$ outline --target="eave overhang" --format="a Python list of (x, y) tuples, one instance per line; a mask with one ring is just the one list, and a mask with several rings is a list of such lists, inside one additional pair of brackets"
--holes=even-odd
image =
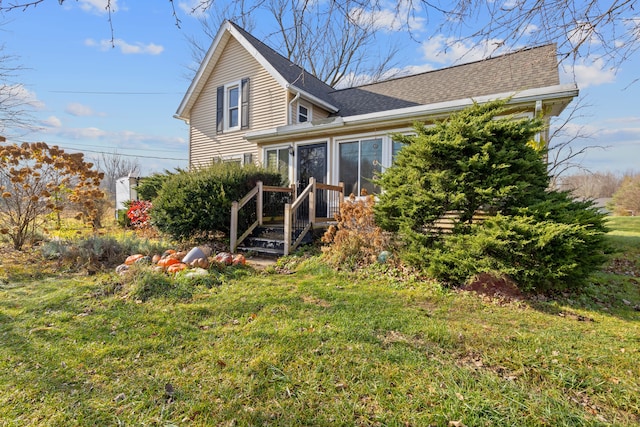
[(468, 107), (474, 103), (484, 103), (500, 99), (509, 99), (508, 105), (515, 108), (522, 106), (533, 104), (537, 101), (542, 101), (543, 107), (551, 105), (548, 115), (558, 116), (579, 92), (577, 85), (573, 83), (525, 90), (517, 92), (509, 92), (423, 105), (415, 106), (399, 109), (345, 117), (336, 117), (294, 125), (290, 125), (252, 132), (248, 132), (245, 137), (248, 141), (260, 144), (280, 141), (284, 139), (310, 138), (343, 131), (347, 132), (365, 130), (371, 130), (373, 124), (377, 128), (382, 128), (410, 124), (414, 122), (441, 118)]

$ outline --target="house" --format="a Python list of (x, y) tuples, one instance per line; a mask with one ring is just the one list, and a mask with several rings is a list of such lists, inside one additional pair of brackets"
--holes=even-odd
[(377, 192), (369, 178), (390, 164), (401, 146), (391, 136), (397, 133), (411, 133), (414, 122), (432, 123), (474, 103), (510, 97), (509, 106), (513, 113), (527, 115), (542, 114), (546, 120), (559, 115), (579, 92), (575, 84), (560, 85), (555, 44), (530, 48), (484, 60), (346, 89), (333, 88), (308, 73), (232, 22), (226, 21), (220, 28), (174, 116), (189, 124), (189, 165), (195, 167), (210, 164), (213, 160), (261, 164), (281, 171), (285, 179), (304, 189), (312, 176), (317, 182), (335, 185), (342, 182), (346, 193)]

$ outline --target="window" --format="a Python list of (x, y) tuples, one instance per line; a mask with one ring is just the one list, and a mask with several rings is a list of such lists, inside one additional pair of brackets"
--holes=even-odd
[(266, 168), (271, 171), (278, 171), (281, 175), (285, 184), (289, 179), (289, 147), (280, 147), (282, 148), (267, 149), (265, 153), (266, 164)]
[(298, 106), (298, 123), (302, 123), (305, 122), (310, 121), (310, 110), (307, 106), (300, 104)]
[(239, 85), (234, 85), (226, 88), (226, 101), (227, 105), (225, 111), (227, 114), (227, 119), (225, 129), (230, 131), (239, 127), (239, 116), (240, 92)]
[(364, 189), (367, 194), (372, 194), (379, 193), (379, 188), (370, 181), (379, 174), (381, 170), (382, 154), (382, 138), (375, 138), (355, 141), (344, 142), (339, 145), (339, 180), (344, 183), (346, 195), (352, 193), (357, 196), (362, 195)]
[(247, 78), (240, 81), (233, 82), (217, 88), (216, 95), (216, 130), (218, 134), (229, 131), (249, 128), (249, 79)]
[(393, 142), (392, 140), (392, 162), (395, 162), (398, 152), (405, 146), (405, 143), (399, 142), (394, 140)]

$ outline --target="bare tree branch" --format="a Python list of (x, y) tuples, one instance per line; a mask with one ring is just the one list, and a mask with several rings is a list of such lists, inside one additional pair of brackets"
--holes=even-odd
[(607, 147), (601, 145), (596, 142), (587, 144), (583, 142), (594, 139), (593, 131), (589, 131), (586, 126), (574, 124), (581, 118), (585, 118), (585, 110), (589, 109), (592, 105), (587, 104), (584, 98), (578, 98), (567, 111), (568, 114), (560, 117), (553, 121), (551, 125), (552, 131), (547, 145), (548, 149), (548, 169), (551, 180), (551, 188), (557, 188), (563, 176), (569, 172), (576, 169), (585, 172), (588, 170), (579, 162), (588, 151), (596, 149), (606, 149)]
[[(258, 0), (260, 1), (234, 2), (224, 4), (202, 1), (198, 7), (199, 11), (208, 10), (209, 16), (201, 21), (203, 31), (207, 37), (207, 44), (213, 39), (220, 24), (225, 19), (230, 19), (251, 32), (257, 18), (267, 12), (272, 20), (275, 31), (265, 36), (265, 41), (294, 63), (307, 70), (321, 80), (333, 86), (339, 84), (343, 86), (350, 85), (363, 75), (367, 75), (367, 81), (375, 81), (384, 77), (388, 78), (395, 64), (394, 59), (400, 49), (391, 46), (380, 52), (380, 43), (375, 37), (378, 30), (373, 16), (365, 8), (365, 2), (354, 0), (319, 2), (307, 0)], [(207, 49), (201, 41), (191, 37), (190, 42), (194, 63), (200, 63)], [(379, 52), (372, 56), (374, 48)]]
[(16, 79), (19, 74), (24, 68), (17, 64), (18, 58), (17, 56), (5, 53), (5, 46), (0, 44), (0, 134), (6, 137), (15, 138), (21, 136), (33, 130), (35, 126), (32, 111), (34, 108), (34, 100), (29, 92), (22, 83), (19, 83)]

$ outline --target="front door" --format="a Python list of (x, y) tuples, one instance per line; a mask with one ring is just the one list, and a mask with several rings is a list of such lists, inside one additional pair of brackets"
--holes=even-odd
[[(317, 144), (297, 146), (297, 171), (298, 195), (304, 190), (309, 183), (309, 178), (314, 177), (318, 183), (325, 183), (327, 176), (327, 143), (321, 143)], [(327, 207), (325, 191), (318, 191), (316, 194), (316, 216), (323, 217), (327, 215)]]

